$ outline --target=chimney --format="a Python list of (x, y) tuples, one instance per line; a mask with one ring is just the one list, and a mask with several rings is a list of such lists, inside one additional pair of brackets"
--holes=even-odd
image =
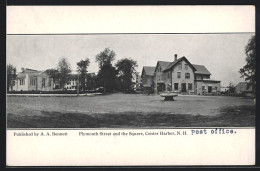
[(174, 54), (174, 61), (177, 61), (177, 54)]

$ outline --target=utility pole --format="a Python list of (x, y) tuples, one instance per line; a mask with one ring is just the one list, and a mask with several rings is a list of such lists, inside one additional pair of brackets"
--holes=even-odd
[(78, 74), (77, 87), (77, 98), (79, 95), (79, 72)]

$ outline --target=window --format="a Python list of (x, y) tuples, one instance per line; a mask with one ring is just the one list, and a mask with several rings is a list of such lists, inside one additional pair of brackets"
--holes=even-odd
[(178, 67), (181, 71), (182, 68), (182, 66), (181, 62), (178, 66)]
[(24, 85), (25, 81), (24, 83), (24, 79), (20, 79), (20, 85)]
[(45, 78), (42, 78), (42, 88), (45, 88)]
[(30, 81), (30, 85), (36, 85), (36, 80), (33, 78), (31, 78)]
[(188, 83), (188, 90), (192, 90), (192, 83)]
[(177, 72), (177, 78), (181, 78), (181, 72)]
[(188, 70), (188, 64), (185, 64), (185, 70)]
[(174, 83), (174, 90), (178, 90), (178, 83)]
[(185, 73), (185, 79), (190, 79), (190, 73)]
[(48, 82), (48, 86), (51, 87), (51, 79), (49, 77)]
[(202, 86), (202, 90), (205, 90), (205, 86)]

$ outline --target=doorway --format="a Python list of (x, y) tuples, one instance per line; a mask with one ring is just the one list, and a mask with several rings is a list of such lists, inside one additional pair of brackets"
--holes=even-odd
[(208, 93), (211, 93), (212, 91), (212, 86), (208, 86)]
[(186, 83), (182, 83), (181, 86), (181, 90), (182, 92), (186, 92)]

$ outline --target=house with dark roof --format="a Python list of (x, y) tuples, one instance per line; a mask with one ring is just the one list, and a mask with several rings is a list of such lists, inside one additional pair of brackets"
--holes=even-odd
[(167, 67), (163, 72), (170, 76), (170, 81), (167, 82), (169, 86), (165, 86), (168, 87), (168, 90), (178, 92), (185, 92), (194, 93), (195, 90), (194, 87), (195, 72), (196, 70), (194, 66), (185, 58), (187, 57), (182, 57), (178, 59), (177, 60), (177, 56), (175, 53), (175, 60), (169, 65)]
[(167, 75), (163, 72), (171, 63), (172, 62), (162, 61), (158, 61), (155, 68), (155, 78), (154, 76), (155, 89), (156, 93), (157, 91), (161, 92), (159, 91), (164, 91), (167, 87), (167, 80), (169, 80), (169, 75)]
[(239, 95), (250, 95), (248, 96), (253, 95), (253, 91), (252, 86), (249, 86), (248, 88), (248, 83), (246, 82), (239, 82), (235, 87), (235, 93)]
[(144, 87), (151, 87), (154, 81), (154, 79), (155, 67), (145, 66), (144, 66), (142, 70), (141, 77), (141, 82)]
[(170, 62), (162, 61), (158, 61), (154, 73), (154, 77), (155, 91), (158, 93), (164, 91), (180, 92), (184, 93), (193, 94), (199, 94), (216, 93), (220, 91), (220, 81), (210, 79), (211, 74), (208, 70), (204, 65), (191, 64), (188, 59), (184, 56), (178, 59), (176, 53), (174, 56), (174, 61)]
[(23, 71), (19, 73), (18, 72), (15, 82), (14, 90), (17, 91), (48, 91), (53, 90), (53, 79), (49, 77), (45, 71), (39, 71), (31, 69), (26, 68), (21, 70)]

